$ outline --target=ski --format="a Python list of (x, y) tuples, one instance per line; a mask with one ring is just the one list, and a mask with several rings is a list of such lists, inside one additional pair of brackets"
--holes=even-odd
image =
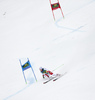
[(56, 77), (53, 77), (49, 79), (46, 81), (42, 83), (45, 84), (54, 79)]
[(51, 81), (51, 80), (56, 81), (57, 80), (66, 74), (68, 72), (63, 73), (65, 74), (59, 74), (58, 76), (54, 77), (52, 77), (44, 82), (42, 83), (45, 84)]
[(53, 79), (53, 81), (56, 81), (57, 80), (66, 74), (68, 73), (66, 72), (63, 74), (62, 74), (59, 76)]

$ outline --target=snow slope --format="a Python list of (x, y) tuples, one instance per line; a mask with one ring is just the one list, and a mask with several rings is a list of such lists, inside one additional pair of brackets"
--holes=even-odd
[[(95, 100), (95, 66), (95, 32), (94, 28), (95, 24), (95, 0), (61, 0), (59, 1), (63, 11), (65, 18), (63, 18), (59, 10), (54, 11), (56, 16), (56, 20), (54, 21), (50, 7), (49, 0), (0, 0), (0, 48), (1, 46), (0, 53), (0, 65), (1, 63), (0, 70), (0, 100), (32, 100), (30, 99), (37, 100), (54, 100)], [(55, 82), (52, 81), (45, 85), (42, 84), (43, 80), (39, 71), (40, 66), (44, 67), (48, 69), (52, 70), (60, 66), (62, 66), (53, 73), (59, 73), (63, 74), (64, 72), (68, 72), (67, 74)], [(28, 57), (29, 58), (36, 74), (38, 82), (34, 82), (33, 78), (30, 71), (26, 72), (27, 76), (28, 84), (25, 84), (20, 64), (18, 59), (23, 59)]]

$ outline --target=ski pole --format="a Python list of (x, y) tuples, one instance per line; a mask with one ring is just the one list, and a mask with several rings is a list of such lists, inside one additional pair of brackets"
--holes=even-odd
[(59, 66), (52, 71), (54, 71), (63, 66), (65, 64), (63, 64)]

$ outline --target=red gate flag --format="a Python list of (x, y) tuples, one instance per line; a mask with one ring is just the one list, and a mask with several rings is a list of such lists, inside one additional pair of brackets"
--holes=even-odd
[(59, 3), (53, 3), (55, 4), (51, 4), (52, 10), (57, 10), (55, 9), (61, 8)]
[(54, 10), (55, 10), (59, 8), (60, 8), (63, 18), (64, 16), (64, 15), (62, 11), (61, 7), (59, 3), (59, 0), (57, 0), (57, 3), (55, 3), (51, 4), (51, 0), (49, 0), (50, 2), (51, 7), (52, 11), (52, 13), (55, 21), (55, 17), (53, 11)]

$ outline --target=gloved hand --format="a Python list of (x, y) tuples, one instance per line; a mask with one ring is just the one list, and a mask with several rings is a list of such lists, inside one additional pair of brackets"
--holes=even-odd
[(46, 74), (49, 75), (49, 73), (50, 72), (46, 71)]

